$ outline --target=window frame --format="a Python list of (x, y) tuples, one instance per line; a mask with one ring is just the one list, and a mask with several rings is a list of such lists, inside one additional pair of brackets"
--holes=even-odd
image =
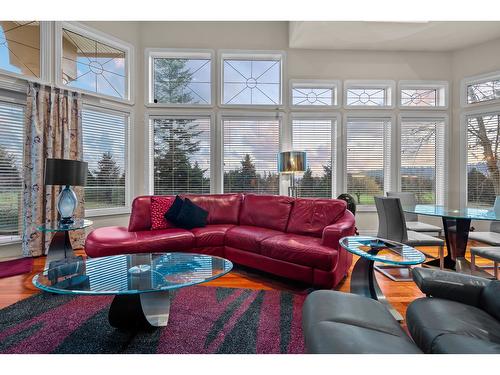
[(341, 146), (342, 134), (342, 115), (338, 112), (320, 112), (322, 113), (314, 112), (309, 113), (307, 112), (291, 112), (288, 121), (289, 126), (290, 138), (289, 146), (290, 150), (293, 150), (293, 120), (325, 120), (334, 121), (334, 124), (331, 129), (331, 152), (332, 174), (331, 188), (332, 194), (331, 199), (336, 198), (339, 191), (343, 191), (342, 186), (338, 183), (343, 179), (339, 170), (341, 168), (344, 154)]
[(469, 85), (478, 84), (494, 80), (500, 80), (500, 71), (496, 71), (473, 76), (462, 78), (460, 85), (460, 103), (462, 108), (476, 108), (479, 106), (495, 106), (500, 104), (500, 98), (481, 102), (473, 103), (468, 103), (468, 98), (467, 89)]
[[(337, 176), (341, 176), (341, 181), (337, 182), (341, 187), (340, 191), (347, 192), (347, 126), (349, 119), (384, 120), (390, 120), (390, 135), (389, 139), (391, 144), (391, 148), (389, 158), (389, 164), (386, 168), (384, 164), (384, 185), (383, 190), (384, 194), (388, 189), (393, 190), (397, 190), (397, 179), (399, 167), (399, 159), (397, 152), (397, 140), (399, 136), (399, 128), (394, 111), (387, 111), (383, 112), (377, 111), (366, 111), (351, 111), (344, 113), (342, 124), (341, 142), (342, 146), (341, 152), (343, 153), (342, 158), (341, 173)], [(357, 207), (357, 212), (376, 212), (376, 205), (363, 205), (359, 204)], [(386, 181), (386, 174), (389, 178), (389, 182)]]
[[(449, 138), (450, 134), (449, 117), (447, 113), (441, 113), (413, 111), (406, 111), (398, 115), (397, 122), (396, 147), (395, 154), (399, 156), (395, 158), (396, 167), (394, 178), (397, 192), (401, 190), (402, 183), (401, 178), (401, 125), (404, 120), (443, 121), (444, 130), (442, 143), (444, 150), (444, 160), (441, 161), (444, 163), (444, 170), (442, 178), (443, 180), (443, 191), (440, 192), (436, 183), (436, 205), (442, 205), (447, 206), (449, 197), (448, 189), (446, 189), (446, 185), (449, 181)], [(436, 137), (436, 145), (439, 141)], [(436, 181), (438, 178), (436, 174)]]
[[(2, 69), (0, 69), (0, 87), (4, 88), (13, 86), (16, 91), (20, 89), (19, 87), (26, 82), (34, 82), (42, 84), (49, 84), (52, 80), (52, 56), (53, 44), (52, 21), (40, 21), (40, 78), (32, 77)], [(20, 83), (19, 80), (23, 80)]]
[[(77, 22), (55, 21), (55, 60), (54, 64), (55, 70), (55, 86), (61, 88), (77, 92), (94, 97), (131, 105), (134, 105), (134, 82), (133, 78), (135, 66), (134, 59), (135, 54), (133, 45), (103, 32)], [(125, 70), (126, 74), (125, 85), (125, 98), (116, 97), (66, 85), (62, 82), (62, 66), (61, 61), (63, 53), (62, 46), (63, 29), (65, 29), (101, 43), (109, 45), (114, 48), (121, 50), (125, 53)]]
[[(380, 110), (395, 109), (395, 94), (396, 82), (393, 80), (344, 80), (343, 95), (343, 105), (344, 109), (357, 111), (358, 110)], [(349, 89), (365, 89), (365, 88), (369, 89), (378, 88), (383, 88), (386, 92), (386, 100), (387, 104), (383, 106), (361, 105), (349, 105), (347, 98), (347, 93)]]
[(176, 109), (166, 112), (165, 110), (157, 109), (152, 109), (145, 113), (146, 134), (145, 141), (146, 158), (147, 160), (145, 171), (145, 191), (150, 195), (154, 195), (154, 127), (153, 120), (165, 118), (174, 119), (183, 119), (196, 117), (201, 118), (208, 118), (210, 121), (210, 194), (216, 193), (217, 177), (217, 170), (212, 166), (217, 166), (216, 161), (217, 146), (216, 141), (216, 131), (215, 116), (212, 111), (189, 111)]
[[(145, 59), (145, 84), (144, 88), (145, 92), (144, 99), (144, 106), (152, 108), (212, 108), (217, 104), (216, 84), (217, 84), (215, 71), (216, 71), (215, 51), (211, 49), (192, 49), (170, 48), (146, 48), (144, 53)], [(154, 103), (152, 99), (154, 91), (153, 72), (153, 60), (158, 57), (173, 58), (203, 58), (210, 59), (210, 74), (211, 84), (210, 86), (211, 104), (188, 104), (166, 103)]]
[[(287, 77), (286, 66), (286, 52), (275, 50), (219, 50), (217, 57), (217, 70), (219, 73), (219, 78), (217, 82), (217, 105), (221, 108), (226, 109), (230, 108), (247, 109), (268, 109), (281, 110), (287, 106), (287, 95), (284, 95), (287, 89), (287, 83), (284, 77)], [(223, 96), (224, 94), (224, 61), (231, 58), (246, 61), (246, 59), (265, 60), (280, 58), (280, 104), (224, 104)]]
[(482, 108), (476, 108), (463, 111), (460, 116), (460, 136), (459, 143), (460, 147), (459, 158), (459, 176), (460, 182), (459, 184), (461, 188), (459, 192), (459, 203), (461, 208), (467, 207), (468, 199), (468, 189), (467, 166), (468, 152), (467, 148), (468, 144), (468, 118), (476, 116), (499, 115), (500, 117), (500, 105), (484, 107), (483, 104)]
[[(290, 79), (288, 88), (289, 96), (288, 100), (289, 106), (293, 111), (305, 110), (324, 111), (330, 111), (333, 109), (337, 109), (341, 107), (341, 100), (339, 93), (342, 89), (340, 80), (318, 80), (296, 79)], [(333, 105), (311, 105), (313, 104), (295, 105), (293, 103), (293, 92), (294, 88), (302, 87), (300, 86), (303, 85), (307, 88), (327, 88), (332, 89), (333, 93)]]
[[(267, 112), (257, 111), (253, 112), (241, 111), (221, 111), (217, 113), (216, 122), (216, 139), (217, 147), (215, 159), (216, 161), (216, 180), (215, 193), (220, 194), (224, 194), (224, 120), (277, 120), (279, 121), (278, 142), (278, 152), (282, 152), (285, 137), (291, 137), (288, 131), (284, 130), (288, 123), (284, 112)], [(279, 172), (279, 187), (278, 195), (286, 195), (286, 190), (288, 185), (284, 186), (284, 180)]]
[[(398, 107), (401, 109), (415, 111), (426, 111), (447, 110), (449, 105), (449, 85), (448, 81), (430, 81), (408, 80), (400, 80), (398, 83), (397, 97)], [(402, 89), (430, 89), (437, 90), (437, 106), (414, 106), (402, 105)]]
[[(104, 208), (92, 209), (85, 209), (85, 217), (95, 217), (116, 215), (127, 214), (131, 214), (132, 190), (132, 181), (134, 181), (134, 168), (131, 168), (132, 157), (131, 146), (131, 125), (134, 118), (134, 112), (132, 108), (121, 106), (123, 105), (110, 105), (88, 100), (84, 100), (82, 106), (82, 113), (86, 108), (103, 113), (125, 115), (126, 119), (125, 124), (125, 149), (124, 151), (125, 157), (124, 161), (125, 165), (125, 205), (122, 207)], [(82, 140), (82, 148), (83, 146), (83, 138)], [(82, 135), (83, 133), (83, 126), (82, 128)]]

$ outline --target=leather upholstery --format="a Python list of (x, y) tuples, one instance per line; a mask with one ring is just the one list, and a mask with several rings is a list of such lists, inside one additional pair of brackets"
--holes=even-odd
[(442, 231), (441, 227), (426, 223), (417, 221), (406, 221), (406, 226), (409, 231), (422, 232), (436, 232), (440, 233)]
[(327, 271), (332, 270), (337, 260), (338, 253), (335, 249), (321, 245), (321, 239), (312, 237), (293, 234), (284, 234), (275, 236), (268, 238), (261, 242), (261, 254), (272, 258), (325, 270)]
[(294, 202), (287, 229), (287, 232), (312, 236), (321, 237), (323, 229), (334, 222), (345, 212), (347, 205), (344, 201), (340, 200), (322, 199), (309, 199), (297, 198)]
[[(461, 336), (470, 337), (489, 342), (494, 345), (500, 344), (500, 322), (486, 312), (477, 307), (454, 301), (438, 298), (422, 298), (414, 301), (409, 305), (406, 316), (407, 324), (412, 337), (420, 348), (427, 353), (432, 353), (433, 342), (441, 335), (449, 333), (454, 333)], [(465, 339), (462, 352), (468, 352), (467, 347), (468, 343)]]
[(437, 337), (433, 342), (431, 348), (431, 352), (434, 354), (500, 354), (500, 344), (495, 344), (472, 337), (451, 333), (446, 333)]
[(221, 194), (205, 195), (185, 194), (181, 196), (186, 197), (210, 213), (209, 214), (207, 220), (207, 224), (238, 224), (238, 220), (240, 212), (240, 208), (243, 198), (242, 194)]
[(291, 209), (292, 208), (293, 198), (282, 196), (261, 195), (249, 194), (244, 196), (240, 217), (240, 225), (246, 225), (267, 228), (285, 232), (289, 218)]
[(230, 228), (235, 226), (231, 224), (218, 224), (214, 225), (208, 225), (204, 227), (190, 229), (195, 238), (194, 241), (194, 246), (197, 248), (201, 247), (224, 246), (224, 241), (226, 233)]
[(500, 281), (492, 281), (484, 288), (481, 296), (480, 305), (482, 309), (483, 309), (499, 321), (500, 321)]
[(500, 247), (495, 246), (491, 246), (489, 247), (471, 247), (470, 252), (471, 250), (471, 254), (475, 254), (476, 255), (493, 261), (500, 262)]
[[(134, 199), (128, 228), (120, 227), (99, 228), (90, 233), (85, 244), (85, 250), (90, 257), (95, 257), (119, 254), (159, 251), (189, 251), (224, 256), (231, 261), (280, 276), (307, 283), (320, 288), (332, 288), (345, 277), (352, 262), (352, 254), (339, 247), (338, 241), (341, 237), (354, 234), (354, 216), (346, 209), (344, 201), (320, 199), (296, 199), (288, 197), (234, 194), (202, 195), (189, 194), (185, 196), (209, 212), (207, 227), (188, 230), (177, 228), (151, 230), (151, 196), (141, 196)], [(276, 236), (285, 236), (286, 240), (279, 245), (270, 245), (269, 252), (272, 256), (260, 254), (263, 241)], [(290, 228), (304, 234), (286, 233), (293, 206), (298, 200), (296, 215)]]
[(475, 232), (475, 231), (469, 233), (469, 239), (479, 241), (488, 244), (492, 246), (499, 246), (500, 244), (500, 233), (494, 232)]
[(259, 227), (242, 225), (231, 228), (231, 229), (227, 231), (225, 245), (241, 249), (252, 252), (259, 253), (261, 252), (261, 242), (270, 237), (283, 234), (282, 232), (270, 229)]
[(302, 324), (306, 347), (309, 353), (322, 353), (339, 354), (343, 353), (362, 354), (375, 354), (398, 353), (417, 354), (421, 353), (390, 313), (380, 302), (364, 297), (353, 294), (320, 290), (312, 293), (307, 297), (303, 307), (303, 317)]

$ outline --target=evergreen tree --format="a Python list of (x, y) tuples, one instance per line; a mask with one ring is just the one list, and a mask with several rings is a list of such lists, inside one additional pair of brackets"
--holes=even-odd
[(199, 103), (195, 101), (188, 88), (188, 84), (192, 81), (192, 74), (186, 66), (186, 59), (155, 59), (154, 62), (155, 90), (154, 95), (155, 95), (154, 99), (161, 103), (173, 103), (177, 104), (194, 103)]
[(8, 178), (0, 178), (0, 192), (11, 192), (12, 188), (20, 185), (22, 181), (20, 173), (15, 161), (15, 156), (10, 153), (4, 148), (0, 144), (0, 175), (7, 177)]
[[(316, 184), (314, 178), (312, 174), (312, 171), (309, 166), (308, 166), (302, 177), (299, 181), (298, 185), (299, 189), (299, 195), (302, 196), (313, 196), (315, 195), (310, 193), (316, 189), (314, 189)], [(306, 193), (309, 192), (309, 194)]]
[(120, 179), (122, 175), (121, 168), (117, 164), (113, 157), (112, 153), (108, 151), (103, 153), (100, 160), (99, 159), (97, 169), (93, 171), (93, 177), (96, 184), (99, 187), (97, 195), (97, 201), (112, 202), (114, 188), (120, 185)]

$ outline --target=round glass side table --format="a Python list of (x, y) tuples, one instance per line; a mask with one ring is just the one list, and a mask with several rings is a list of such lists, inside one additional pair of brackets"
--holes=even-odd
[(360, 257), (354, 267), (351, 275), (350, 292), (356, 294), (377, 300), (384, 304), (398, 322), (404, 320), (401, 315), (386, 299), (377, 282), (374, 271), (374, 262), (379, 262), (394, 265), (417, 265), (423, 263), (426, 259), (424, 254), (412, 247), (396, 242), (373, 237), (361, 236), (351, 236), (340, 239), (339, 244), (346, 250)]
[(69, 236), (70, 231), (85, 229), (93, 224), (92, 220), (82, 219), (74, 219), (73, 223), (65, 224), (58, 222), (47, 222), (37, 227), (37, 230), (46, 233), (54, 233), (47, 252), (47, 257), (45, 265), (45, 269), (48, 269), (51, 263), (58, 261), (75, 256), (73, 250)]

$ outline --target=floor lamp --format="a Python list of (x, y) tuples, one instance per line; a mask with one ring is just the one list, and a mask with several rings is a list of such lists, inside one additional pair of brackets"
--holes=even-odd
[(278, 172), (282, 174), (290, 174), (290, 185), (288, 188), (288, 195), (292, 197), (297, 197), (297, 190), (295, 178), (295, 172), (304, 172), (306, 169), (306, 152), (302, 151), (288, 151), (284, 152), (280, 152), (278, 155)]

